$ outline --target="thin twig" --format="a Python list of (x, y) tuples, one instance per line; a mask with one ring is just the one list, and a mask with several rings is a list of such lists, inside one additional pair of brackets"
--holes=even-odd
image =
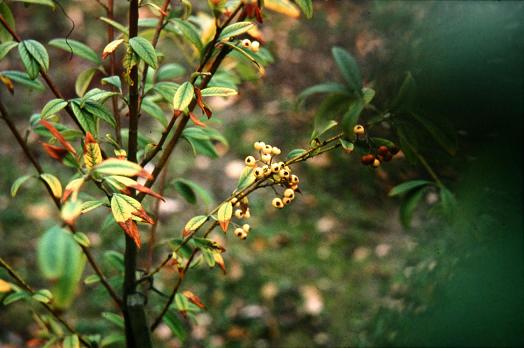
[[(69, 324), (63, 319), (59, 313), (48, 304), (40, 301), (37, 301), (57, 320), (72, 334), (77, 335), (81, 343), (88, 347), (91, 347), (91, 344), (85, 339)], [(35, 290), (15, 271), (13, 267), (8, 264), (4, 259), (0, 258), (0, 266), (6, 270), (7, 272), (18, 284), (21, 287), (27, 292), (32, 295), (35, 295)]]
[[(156, 199), (154, 205), (153, 210), (153, 214), (156, 218), (156, 223), (152, 224), (150, 229), (149, 238), (147, 249), (146, 270), (147, 273), (152, 266), (153, 258), (153, 249), (156, 242), (156, 233), (159, 225), (159, 221), (160, 199)], [(162, 173), (160, 178), (159, 187), (157, 191), (162, 197), (165, 190), (166, 180), (168, 171), (167, 168)]]

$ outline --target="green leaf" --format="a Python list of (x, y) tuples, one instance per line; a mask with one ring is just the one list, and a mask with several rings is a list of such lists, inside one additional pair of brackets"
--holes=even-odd
[(64, 338), (63, 344), (63, 348), (80, 348), (80, 343), (79, 339), (77, 335), (69, 335)]
[(122, 253), (115, 251), (111, 250), (104, 252), (104, 257), (109, 264), (113, 267), (119, 271), (123, 272), (125, 267), (124, 264), (124, 257)]
[(125, 328), (124, 319), (120, 316), (116, 314), (109, 312), (104, 312), (101, 314), (103, 318), (109, 321), (114, 324), (118, 327), (122, 329), (124, 329)]
[(30, 79), (35, 80), (38, 76), (40, 71), (40, 67), (37, 61), (33, 58), (28, 49), (24, 41), (23, 41), (18, 44), (18, 49), (21, 60)]
[(0, 75), (4, 76), (13, 81), (21, 85), (37, 91), (44, 91), (45, 89), (44, 85), (38, 80), (32, 79), (30, 77), (27, 73), (19, 71), (14, 71), (1, 71)]
[(81, 42), (75, 40), (69, 39), (64, 39), (58, 38), (60, 39), (54, 39), (49, 41), (49, 45), (63, 50), (85, 59), (93, 63), (97, 64), (101, 64), (101, 60), (96, 52), (88, 46)]
[(155, 50), (153, 46), (149, 41), (144, 38), (136, 36), (130, 39), (129, 44), (135, 53), (148, 65), (155, 69), (158, 67), (157, 56)]
[(353, 131), (354, 126), (357, 124), (361, 113), (364, 107), (364, 103), (362, 99), (359, 98), (351, 103), (348, 109), (343, 116), (342, 121), (342, 126), (343, 130), (347, 136), (351, 139), (355, 139), (355, 135)]
[(403, 194), (408, 192), (416, 188), (433, 184), (431, 181), (423, 180), (410, 180), (412, 181), (407, 181), (400, 184), (391, 189), (388, 195), (391, 197)]
[(42, 289), (37, 291), (32, 295), (32, 297), (33, 299), (39, 302), (45, 303), (49, 303), (52, 299), (53, 297), (52, 292), (46, 289)]
[(187, 312), (189, 308), (189, 301), (186, 297), (179, 293), (178, 292), (175, 296), (174, 306), (177, 310), (185, 312)]
[(6, 306), (13, 303), (18, 301), (24, 299), (28, 298), (29, 296), (26, 292), (22, 291), (18, 292), (15, 292), (8, 295), (3, 299), (2, 303)]
[(115, 333), (116, 334), (111, 334), (103, 338), (101, 342), (101, 347), (113, 346), (114, 345), (120, 343), (120, 344), (116, 346), (121, 347), (125, 346), (125, 336), (121, 334)]
[(79, 244), (82, 246), (87, 247), (91, 246), (90, 245), (90, 241), (87, 235), (81, 232), (75, 232), (73, 235), (74, 240)]
[[(13, 30), (15, 30), (15, 21), (12, 13), (8, 5), (3, 1), (1, 2), (0, 3), (0, 14)], [(13, 39), (12, 35), (3, 27), (5, 26), (0, 25), (0, 42), (6, 42)]]
[(116, 126), (116, 122), (111, 112), (101, 104), (93, 101), (86, 101), (83, 108), (93, 115), (95, 118), (99, 118), (103, 120), (113, 127), (114, 129)]
[(41, 119), (46, 119), (55, 114), (66, 107), (68, 103), (68, 102), (62, 99), (52, 99), (44, 106), (41, 112)]
[(407, 72), (398, 93), (390, 105), (390, 109), (396, 111), (408, 111), (412, 108), (416, 95), (416, 85), (411, 72)]
[(93, 88), (84, 94), (83, 99), (82, 97), (83, 102), (80, 104), (84, 104), (86, 100), (89, 100), (100, 103), (104, 103), (110, 97), (119, 95), (119, 93), (117, 92), (113, 92), (97, 88)]
[(362, 90), (362, 94), (363, 94), (362, 98), (365, 105), (368, 105), (373, 99), (376, 93), (374, 89), (366, 87), (365, 86)]
[(414, 113), (410, 115), (417, 120), (432, 137), (446, 152), (452, 156), (456, 154), (457, 146), (457, 141), (456, 134), (451, 130), (447, 130), (447, 132), (429, 119)]
[(239, 191), (245, 188), (251, 184), (256, 180), (256, 178), (254, 174), (254, 169), (250, 167), (245, 167), (242, 172), (240, 176), (238, 181), (236, 190)]
[(202, 90), (201, 91), (203, 97), (218, 96), (220, 97), (233, 96), (238, 94), (238, 91), (234, 89), (225, 87), (209, 87)]
[(301, 10), (308, 19), (312, 18), (313, 14), (313, 7), (312, 0), (294, 0), (294, 1), (296, 4)]
[(340, 139), (340, 143), (341, 143), (343, 149), (348, 152), (352, 152), (354, 150), (355, 146), (353, 143), (343, 139)]
[(44, 46), (39, 42), (35, 40), (24, 40), (19, 44), (25, 46), (25, 48), (33, 58), (37, 62), (40, 67), (42, 71), (47, 71), (49, 68), (49, 57), (47, 52)]
[(402, 225), (406, 228), (410, 227), (414, 211), (423, 197), (426, 191), (424, 186), (416, 190), (413, 190), (407, 194), (401, 205), (400, 210), (400, 217)]
[(14, 41), (7, 41), (1, 44), (0, 45), (0, 60), (4, 58), (12, 49), (18, 45), (18, 43)]
[(51, 174), (45, 173), (44, 173), (40, 175), (40, 177), (44, 182), (48, 184), (48, 185), (51, 189), (53, 194), (56, 198), (61, 198), (62, 194), (62, 186), (58, 178)]
[(173, 101), (173, 106), (174, 110), (179, 110), (184, 111), (188, 107), (192, 100), (194, 96), (194, 89), (191, 83), (187, 81), (182, 84), (177, 90), (174, 96)]
[(396, 145), (390, 140), (383, 138), (375, 137), (371, 137), (369, 138), (372, 144), (377, 147), (380, 146), (385, 146), (389, 148), (390, 148)]
[(328, 96), (323, 100), (319, 106), (315, 115), (312, 135), (311, 140), (318, 136), (319, 131), (326, 129), (326, 127), (333, 126), (332, 122), (336, 119), (340, 118), (340, 114), (344, 113), (349, 106), (350, 99), (346, 95), (334, 94)]
[(81, 97), (84, 95), (90, 84), (97, 70), (96, 68), (90, 68), (86, 70), (85, 70), (79, 74), (75, 82), (75, 91), (78, 96)]
[(179, 319), (175, 311), (169, 309), (163, 318), (164, 323), (169, 327), (172, 332), (182, 343), (186, 340), (187, 337), (187, 333), (184, 327), (184, 326), (183, 322)]
[(34, 176), (32, 175), (26, 175), (20, 177), (15, 180), (11, 187), (11, 191), (10, 189), (11, 195), (13, 197), (15, 197), (19, 189), (26, 181), (32, 177)]
[(109, 84), (116, 87), (121, 93), (122, 91), (122, 86), (121, 82), (120, 77), (115, 75), (116, 76), (111, 76), (104, 78), (101, 80), (102, 84)]
[(100, 17), (99, 19), (104, 22), (110, 25), (122, 33), (126, 36), (129, 36), (128, 28), (119, 23), (113, 20), (106, 17)]
[(254, 28), (254, 24), (248, 21), (243, 21), (245, 22), (239, 22), (231, 24), (224, 28), (220, 34), (218, 40), (220, 41), (224, 41), (232, 37), (240, 35)]
[(82, 203), (81, 207), (82, 209), (81, 213), (84, 214), (101, 206), (105, 205), (105, 202), (101, 200), (90, 200), (92, 201), (87, 201)]
[(360, 72), (356, 61), (347, 51), (342, 48), (338, 47), (333, 47), (332, 54), (339, 69), (343, 77), (346, 81), (352, 92), (362, 95), (362, 82)]
[(64, 274), (66, 258), (68, 243), (67, 245), (68, 232), (58, 226), (54, 226), (45, 232), (38, 242), (37, 251), (37, 259), (40, 270), (44, 276), (49, 279), (55, 279)]
[(160, 67), (156, 74), (156, 78), (161, 81), (164, 80), (170, 80), (182, 76), (186, 73), (186, 69), (182, 66), (178, 64), (174, 63), (170, 63), (172, 64), (167, 64)]
[(287, 160), (289, 160), (291, 159), (299, 156), (306, 152), (306, 151), (307, 150), (298, 148), (299, 149), (294, 149), (289, 152), (286, 157)]
[(254, 56), (254, 53), (244, 48), (228, 42), (224, 42), (224, 44), (231, 48), (235, 51), (239, 53), (240, 53), (241, 57), (243, 57), (247, 59), (252, 63), (259, 69), (261, 69), (261, 65), (260, 64)]
[(142, 101), (141, 107), (141, 111), (151, 116), (160, 122), (163, 127), (167, 127), (168, 123), (163, 110), (153, 101), (153, 98), (149, 97), (145, 97)]
[(331, 129), (338, 125), (338, 122), (334, 120), (330, 120), (317, 126), (315, 128), (311, 136), (311, 140), (312, 140), (319, 137)]
[(440, 189), (440, 203), (442, 207), (443, 211), (448, 217), (452, 215), (456, 209), (457, 207), (457, 202), (455, 197), (453, 193), (445, 187), (443, 185)]
[(80, 100), (73, 100), (70, 105), (73, 112), (78, 121), (82, 127), (86, 132), (90, 132), (93, 136), (98, 137), (98, 125), (93, 115), (85, 110), (81, 109), (79, 105)]
[(197, 200), (197, 196), (202, 200), (204, 204), (208, 206), (213, 203), (214, 199), (208, 191), (196, 183), (192, 181), (187, 179), (179, 178), (174, 181), (173, 185), (175, 189), (188, 203), (192, 204), (196, 204)]
[(96, 274), (92, 274), (88, 276), (84, 279), (84, 284), (89, 285), (94, 284), (100, 282), (100, 277)]
[(114, 158), (110, 158), (105, 160), (91, 169), (96, 173), (103, 176), (108, 175), (118, 175), (130, 177), (137, 176), (143, 176), (144, 171), (142, 167), (138, 164), (127, 160)]
[(340, 94), (350, 96), (348, 89), (343, 85), (338, 83), (332, 82), (328, 82), (326, 83), (318, 84), (307, 88), (300, 93), (298, 97), (299, 104), (303, 102), (310, 96), (314, 94), (322, 93), (335, 94)]
[(11, 0), (11, 1), (27, 3), (28, 4), (34, 4), (48, 6), (54, 9), (55, 9), (55, 4), (53, 0)]
[(203, 51), (203, 44), (200, 38), (200, 35), (194, 25), (187, 21), (181, 19), (175, 18), (170, 20), (171, 26), (167, 26), (166, 29), (167, 30), (183, 36), (196, 47), (198, 51)]
[(187, 140), (192, 147), (194, 154), (201, 154), (207, 156), (211, 158), (218, 158), (218, 154), (212, 142), (211, 143), (211, 138), (202, 128), (192, 127), (188, 127), (182, 132), (182, 137)]

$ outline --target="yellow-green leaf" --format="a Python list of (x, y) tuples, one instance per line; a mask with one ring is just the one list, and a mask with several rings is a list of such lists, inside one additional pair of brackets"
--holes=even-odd
[(58, 178), (51, 174), (45, 173), (44, 173), (40, 175), (40, 177), (50, 188), (53, 194), (56, 198), (61, 198), (62, 194), (62, 187), (60, 182)]
[(203, 215), (199, 215), (192, 218), (187, 222), (184, 228), (183, 233), (184, 237), (201, 227), (207, 220), (207, 216)]
[(84, 182), (84, 178), (78, 178), (70, 181), (66, 186), (63, 194), (62, 201), (66, 201), (69, 197), (70, 195), (72, 201), (76, 201), (77, 199), (78, 193), (80, 189)]
[(14, 183), (12, 184), (11, 189), (11, 196), (14, 197), (15, 197), (17, 192), (23, 183), (24, 183), (33, 176), (31, 175), (26, 175), (16, 179)]
[(232, 203), (230, 201), (223, 203), (219, 208), (219, 209), (217, 213), (217, 218), (220, 225), (223, 231), (226, 232), (232, 215), (233, 209)]
[(203, 89), (201, 92), (203, 97), (218, 96), (224, 97), (237, 95), (238, 93), (235, 89), (224, 87), (210, 87)]
[(153, 46), (149, 41), (144, 38), (140, 37), (134, 37), (129, 40), (129, 44), (133, 50), (143, 61), (154, 69), (158, 68), (157, 60), (157, 56), (155, 50)]
[(139, 164), (122, 159), (113, 158), (109, 158), (100, 163), (92, 168), (92, 171), (97, 174), (105, 176), (106, 175), (119, 175), (131, 177), (136, 176), (141, 176), (147, 178), (151, 178), (151, 175), (142, 168)]
[(90, 133), (87, 133), (85, 138), (84, 149), (84, 162), (87, 169), (90, 169), (103, 161), (100, 147), (94, 138)]
[(61, 110), (65, 108), (67, 106), (68, 102), (62, 99), (52, 99), (44, 106), (41, 112), (41, 119), (47, 119), (51, 116), (57, 113)]
[(104, 59), (109, 55), (115, 51), (118, 47), (118, 46), (124, 42), (124, 40), (122, 39), (118, 39), (113, 41), (112, 41), (105, 46), (103, 50), (102, 57)]
[(221, 33), (219, 37), (219, 41), (222, 41), (228, 39), (228, 38), (240, 35), (250, 30), (255, 27), (253, 23), (246, 21), (242, 22), (239, 22), (231, 24), (224, 28)]
[(242, 172), (239, 179), (237, 186), (237, 190), (241, 190), (248, 186), (255, 181), (256, 177), (255, 177), (253, 168), (247, 167), (245, 167)]
[(185, 82), (178, 88), (174, 96), (173, 100), (173, 104), (174, 110), (179, 110), (184, 111), (188, 107), (192, 100), (194, 96), (194, 90), (193, 85), (189, 82)]
[(79, 200), (71, 201), (72, 200), (68, 201), (62, 206), (61, 211), (61, 219), (69, 225), (73, 225), (75, 221), (81, 213), (82, 211), (82, 204)]

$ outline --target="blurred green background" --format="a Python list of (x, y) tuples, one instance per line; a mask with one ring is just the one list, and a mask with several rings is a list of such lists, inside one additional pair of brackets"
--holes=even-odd
[[(451, 125), (458, 135), (458, 150), (453, 158), (432, 146), (422, 149), (434, 169), (457, 197), (458, 206), (453, 216), (444, 216), (435, 209), (435, 192), (429, 192), (416, 210), (411, 229), (402, 228), (398, 216), (399, 201), (386, 195), (392, 187), (408, 179), (429, 178), (423, 169), (400, 158), (376, 171), (361, 165), (358, 158), (339, 151), (297, 167), (303, 194), (288, 208), (277, 212), (270, 207), (271, 192), (260, 192), (250, 199), (252, 232), (245, 242), (217, 231), (213, 236), (224, 243), (227, 274), (201, 266), (190, 271), (184, 286), (199, 295), (208, 308), (190, 328), (185, 346), (203, 347), (464, 346), (522, 346), (524, 342), (524, 261), (522, 227), (522, 124), (523, 106), (524, 4), (518, 2), (314, 1), (315, 13), (311, 20), (294, 20), (269, 12), (263, 31), (275, 60), (262, 79), (245, 83), (238, 98), (231, 103), (216, 100), (217, 117), (224, 121), (221, 127), (230, 144), (218, 161), (192, 157), (189, 147), (180, 146), (171, 164), (169, 180), (186, 176), (210, 189), (218, 202), (234, 189), (240, 161), (251, 152), (253, 141), (262, 140), (288, 151), (307, 144), (317, 103), (314, 98), (303, 110), (296, 107), (296, 96), (306, 87), (330, 80), (340, 80), (331, 55), (331, 46), (343, 46), (358, 60), (365, 83), (377, 90), (376, 105), (384, 105), (396, 95), (407, 70), (413, 74), (417, 88), (416, 106), (425, 116)], [(10, 186), (17, 177), (32, 171), (4, 125), (0, 129), (0, 241), (0, 255), (15, 265), (34, 286), (49, 286), (35, 271), (35, 242), (42, 233), (58, 216), (39, 184), (24, 188), (14, 200), (9, 197)], [(19, 33), (44, 41), (65, 35), (71, 25), (57, 8), (50, 22), (48, 9), (13, 5)], [(68, 316), (85, 332), (107, 332), (111, 329), (97, 314), (112, 309), (102, 289), (82, 286)], [(33, 331), (29, 305), (19, 304), (0, 308), (0, 347), (22, 347)], [(91, 29), (102, 12), (94, 1), (62, 1), (76, 27), (71, 37), (103, 48), (104, 30)], [(161, 208), (160, 240), (177, 236), (188, 217), (205, 211), (204, 204), (188, 205), (171, 186), (167, 189), (168, 204)], [(13, 98), (2, 89), (2, 96), (22, 131), (29, 128), (29, 116), (40, 109), (51, 96), (18, 90)], [(72, 74), (82, 70), (81, 62), (51, 49), (51, 75), (74, 94)], [(95, 244), (122, 251), (121, 231), (100, 231), (102, 217), (80, 223)], [(180, 345), (165, 327), (156, 332), (167, 348)], [(54, 164), (45, 158), (35, 137), (30, 136), (31, 146), (50, 170)], [(175, 272), (163, 272), (166, 290), (175, 278)], [(108, 273), (114, 272), (99, 251), (95, 253)], [(15, 61), (0, 63), (1, 70), (11, 69)], [(390, 130), (384, 125), (377, 132), (387, 135)], [(158, 247), (159, 261), (166, 248)]]

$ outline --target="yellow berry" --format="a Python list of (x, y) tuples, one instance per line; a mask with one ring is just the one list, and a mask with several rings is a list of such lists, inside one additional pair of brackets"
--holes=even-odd
[(277, 197), (272, 200), (272, 205), (276, 208), (283, 208), (284, 205), (281, 199)]
[(289, 188), (285, 190), (283, 194), (284, 196), (284, 197), (288, 198), (293, 199), (295, 194), (293, 189)]
[(235, 209), (235, 217), (239, 219), (242, 219), (244, 216), (244, 214), (242, 210), (241, 209), (237, 209), (236, 211)]
[(242, 237), (245, 233), (245, 231), (241, 228), (239, 227), (234, 230), (235, 237), (236, 236), (240, 238), (242, 238)]
[(251, 47), (250, 47), (252, 51), (256, 53), (257, 52), (258, 52), (260, 48), (260, 43), (256, 40), (251, 43)]
[(241, 45), (246, 48), (249, 48), (251, 45), (252, 44), (250, 40), (248, 39), (244, 39), (241, 41)]
[(287, 197), (283, 197), (285, 198), (282, 198), (282, 203), (283, 201), (284, 205), (287, 205), (291, 203), (292, 199)]
[(271, 170), (268, 165), (264, 165), (262, 168), (263, 172), (264, 175), (268, 175), (271, 171)]
[(250, 225), (248, 224), (244, 224), (242, 227), (243, 231), (247, 233), (249, 233), (250, 229)]
[(245, 211), (244, 215), (244, 219), (249, 219), (251, 217), (249, 208)]
[(379, 167), (381, 163), (379, 159), (375, 158), (373, 162), (372, 166), (375, 168)]
[(353, 129), (354, 134), (359, 135), (363, 135), (365, 134), (365, 130), (363, 126), (361, 125), (355, 125)]
[(256, 161), (254, 157), (252, 156), (247, 156), (245, 159), (245, 164), (250, 167), (254, 167), (256, 165)]
[(262, 168), (258, 167), (260, 168), (255, 168), (254, 173), (254, 174), (256, 178), (260, 178), (264, 175), (264, 171), (263, 168)]
[(284, 165), (283, 169), (284, 169), (291, 173), (291, 170), (289, 166), (285, 165)]
[(280, 169), (280, 167), (278, 163), (272, 163), (271, 166), (271, 171), (274, 173), (278, 173)]
[(270, 145), (265, 145), (263, 149), (262, 148), (262, 153), (265, 154), (271, 154), (272, 152), (273, 147)]
[(236, 209), (237, 208), (241, 207), (241, 203), (240, 202), (236, 202), (235, 205)]
[(242, 198), (241, 202), (244, 204), (248, 204), (249, 202), (249, 200), (247, 196), (246, 196)]
[(258, 141), (254, 143), (254, 148), (258, 151), (262, 150), (264, 148), (265, 144), (264, 142), (258, 142)]
[(280, 155), (281, 154), (281, 150), (277, 147), (273, 147), (272, 150), (272, 154), (276, 156), (276, 155)]
[(233, 197), (230, 202), (231, 202), (232, 205), (235, 205), (238, 201), (239, 200), (235, 197)]
[(289, 178), (290, 174), (289, 172), (284, 169), (283, 169), (279, 171), (279, 176), (283, 178), (287, 178), (285, 179)]
[(300, 183), (299, 182), (299, 180), (298, 176), (294, 175), (291, 175), (290, 179), (291, 183), (296, 184)]
[(270, 163), (272, 158), (271, 154), (262, 154), (261, 158), (262, 162), (266, 163)]

